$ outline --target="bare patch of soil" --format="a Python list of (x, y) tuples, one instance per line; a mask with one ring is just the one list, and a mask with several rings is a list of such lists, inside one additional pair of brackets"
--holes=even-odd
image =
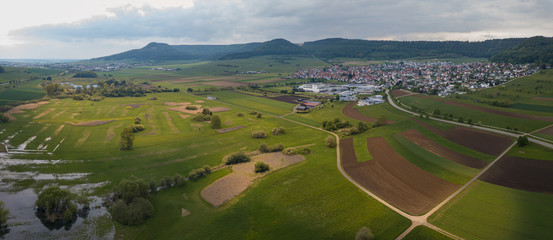
[[(255, 179), (262, 177), (276, 170), (295, 164), (304, 160), (304, 156), (298, 155), (288, 156), (279, 152), (275, 153), (269, 153), (257, 155), (253, 157), (251, 162), (243, 163), (232, 166), (233, 172), (219, 179), (212, 184), (201, 191), (201, 196), (208, 202), (215, 207), (218, 207), (237, 196), (249, 187)], [(267, 163), (270, 167), (270, 171), (266, 173), (258, 174), (254, 172), (256, 162), (261, 161)]]
[(171, 117), (170, 116), (168, 112), (164, 112), (165, 117), (168, 124), (171, 129), (172, 132), (175, 133), (179, 133), (179, 131), (175, 125), (174, 124)]
[[(353, 102), (343, 108), (342, 113), (347, 116), (354, 119), (361, 121), (370, 122), (376, 122), (379, 120), (376, 118), (372, 118), (365, 115), (359, 112), (358, 109), (352, 107), (357, 103)], [(390, 124), (394, 122), (395, 121), (388, 120), (384, 123), (389, 124)]]
[(553, 126), (549, 126), (551, 127), (548, 127), (540, 131), (539, 132), (539, 133), (553, 136)]
[(66, 109), (65, 109), (61, 111), (52, 116), (51, 119), (55, 119), (56, 118), (62, 114), (63, 114), (68, 110)]
[(511, 188), (541, 193), (553, 194), (553, 161), (529, 159), (508, 156), (504, 156), (486, 172), (480, 177), (481, 180), (491, 183)]
[(195, 110), (189, 110), (185, 108), (188, 106), (180, 106), (169, 108), (169, 110), (185, 113), (192, 114), (192, 115), (195, 114), (199, 113), (203, 111), (203, 109), (201, 105), (187, 105), (190, 106), (194, 106), (198, 108)]
[(205, 101), (200, 100), (196, 100), (195, 103), (204, 103)]
[(75, 126), (97, 126), (102, 125), (116, 121), (117, 120), (93, 120), (95, 121), (77, 122), (66, 122), (68, 123)]
[(83, 130), (83, 134), (82, 137), (77, 140), (74, 146), (74, 147), (78, 147), (80, 146), (87, 140), (91, 133), (91, 131), (92, 130), (88, 129), (84, 131)]
[(4, 113), (4, 115), (8, 117), (11, 120), (16, 120), (16, 118), (11, 115), (13, 114), (21, 113), (25, 112), (21, 110), (26, 110), (35, 109), (41, 106), (49, 103), (48, 101), (40, 101), (42, 102), (26, 104), (17, 106)]
[(55, 130), (54, 135), (58, 135), (64, 127), (66, 125), (61, 125)]
[(184, 106), (189, 105), (192, 103), (188, 102), (177, 103), (175, 102), (165, 102), (164, 105), (169, 106)]
[(148, 135), (156, 135), (157, 133), (156, 129), (156, 125), (154, 124), (153, 119), (151, 115), (153, 111), (153, 108), (151, 108), (148, 113), (145, 114), (145, 118), (152, 129), (149, 133), (145, 134)]
[(104, 145), (106, 144), (117, 135), (115, 131), (115, 129), (120, 127), (124, 124), (122, 123), (120, 123), (120, 124), (112, 126), (107, 130), (105, 139), (104, 144)]
[(486, 162), (457, 152), (447, 148), (433, 141), (414, 129), (402, 132), (402, 135), (416, 144), (433, 153), (444, 158), (451, 160), (463, 165), (470, 167), (479, 169), (483, 168), (486, 164)]
[(240, 126), (230, 127), (232, 128), (218, 129), (217, 132), (220, 133), (224, 133), (229, 132), (240, 129), (245, 127), (247, 126), (241, 125)]
[(353, 138), (341, 139), (340, 146), (342, 165), (345, 171), (357, 182), (367, 189), (376, 194), (388, 202), (412, 215), (419, 215), (425, 213), (448, 196), (457, 189), (459, 185), (448, 182), (433, 175), (419, 168), (402, 157), (394, 151), (384, 138), (379, 137), (367, 139), (367, 146), (374, 159), (360, 164), (357, 160), (353, 143)]
[(231, 109), (227, 107), (212, 107), (214, 108), (209, 108), (210, 111), (215, 113), (216, 112), (222, 112), (231, 111)]
[(183, 217), (187, 216), (191, 214), (191, 212), (183, 208), (182, 207), (181, 213), (181, 217)]
[(34, 117), (33, 118), (33, 119), (37, 119), (42, 117), (46, 115), (55, 110), (54, 108), (49, 108), (47, 109), (41, 113), (37, 115)]
[(471, 149), (484, 153), (496, 156), (503, 152), (507, 147), (511, 145), (513, 140), (509, 137), (504, 136), (467, 127), (456, 126), (446, 131), (444, 131), (421, 121), (417, 119), (413, 119), (413, 120), (431, 131), (453, 142)]

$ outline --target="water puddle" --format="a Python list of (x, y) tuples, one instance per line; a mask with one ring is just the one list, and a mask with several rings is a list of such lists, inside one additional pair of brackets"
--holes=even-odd
[(18, 146), (17, 149), (18, 150), (20, 151), (25, 150), (26, 146), (35, 139), (36, 139), (36, 136), (33, 136), (31, 137), (27, 140)]

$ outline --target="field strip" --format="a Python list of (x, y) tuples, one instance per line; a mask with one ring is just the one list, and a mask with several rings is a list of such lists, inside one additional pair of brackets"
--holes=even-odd
[(88, 129), (83, 132), (83, 136), (77, 140), (77, 141), (74, 146), (74, 147), (78, 147), (80, 146), (87, 140), (91, 133), (91, 131), (92, 130)]
[(61, 125), (55, 130), (54, 135), (58, 135), (64, 127), (66, 125), (61, 124), (63, 125)]
[(104, 145), (109, 142), (112, 138), (116, 136), (115, 129), (120, 127), (123, 126), (123, 123), (120, 123), (120, 124), (112, 126), (107, 130), (105, 139), (104, 144)]
[(67, 111), (67, 109), (65, 109), (61, 111), (52, 116), (51, 118), (54, 119), (56, 118)]
[(164, 112), (165, 117), (167, 122), (173, 133), (179, 133), (179, 130), (177, 128), (174, 124), (171, 117), (170, 116), (168, 112)]
[(37, 119), (42, 117), (55, 110), (54, 108), (50, 108), (46, 110), (39, 114), (34, 117), (33, 118), (33, 119)]

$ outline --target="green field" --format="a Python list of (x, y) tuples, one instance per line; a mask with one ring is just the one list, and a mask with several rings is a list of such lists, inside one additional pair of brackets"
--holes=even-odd
[(535, 193), (518, 190), (478, 181), (446, 205), (430, 218), (431, 223), (451, 233), (466, 239), (553, 239), (553, 221), (549, 220), (553, 213), (553, 195)]
[(417, 226), (405, 237), (402, 239), (407, 240), (423, 240), (427, 239), (440, 240), (448, 240), (452, 238), (450, 238), (425, 226)]

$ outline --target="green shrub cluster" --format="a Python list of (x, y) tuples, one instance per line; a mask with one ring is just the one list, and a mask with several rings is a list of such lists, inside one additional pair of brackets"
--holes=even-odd
[(146, 128), (141, 124), (132, 124), (128, 127), (132, 130), (132, 132), (136, 133), (137, 132), (143, 131)]
[(260, 162), (256, 162), (255, 167), (255, 171), (256, 173), (260, 173), (265, 172), (270, 170), (269, 165), (263, 162), (259, 161)]
[(202, 122), (205, 121), (210, 121), (212, 116), (211, 115), (197, 114), (191, 119), (194, 121)]
[(325, 145), (330, 148), (332, 148), (336, 147), (337, 143), (335, 137), (333, 136), (328, 136), (325, 140)]
[(114, 203), (110, 208), (110, 212), (113, 218), (114, 219), (124, 225), (138, 225), (144, 222), (154, 214), (154, 209), (151, 203), (148, 199), (150, 186), (145, 180), (132, 176), (131, 178), (121, 180), (119, 184), (114, 188), (113, 197)]
[(195, 106), (189, 105), (190, 106), (186, 106), (185, 109), (188, 110), (195, 110), (199, 109)]
[(209, 165), (205, 165), (204, 167), (196, 169), (190, 170), (188, 178), (191, 179), (195, 179), (206, 175), (210, 173), (211, 173), (211, 168)]
[(78, 209), (76, 204), (74, 202), (75, 196), (70, 191), (66, 189), (62, 189), (57, 186), (51, 186), (41, 191), (35, 203), (36, 207), (36, 215), (42, 219), (53, 223), (58, 222), (66, 223), (70, 223), (77, 218), (77, 213)]
[(284, 145), (282, 144), (277, 144), (269, 146), (268, 146), (265, 144), (261, 144), (259, 148), (259, 151), (263, 153), (276, 152), (282, 151), (284, 149)]
[(295, 149), (293, 148), (287, 148), (282, 151), (284, 153), (282, 154), (289, 155), (295, 155), (297, 153)]
[(352, 126), (348, 121), (344, 120), (340, 120), (339, 118), (335, 118), (334, 120), (328, 121), (323, 121), (322, 124), (323, 129), (327, 130), (328, 131), (332, 131), (344, 128), (350, 127)]
[(256, 131), (252, 132), (252, 137), (255, 138), (259, 139), (260, 138), (266, 138), (267, 136), (267, 135), (264, 131), (260, 130), (262, 131)]
[(275, 135), (281, 135), (285, 133), (286, 132), (284, 128), (282, 127), (276, 127), (272, 129), (272, 134)]
[(244, 162), (248, 162), (252, 159), (243, 152), (239, 152), (231, 155), (225, 160), (225, 165), (230, 165)]

